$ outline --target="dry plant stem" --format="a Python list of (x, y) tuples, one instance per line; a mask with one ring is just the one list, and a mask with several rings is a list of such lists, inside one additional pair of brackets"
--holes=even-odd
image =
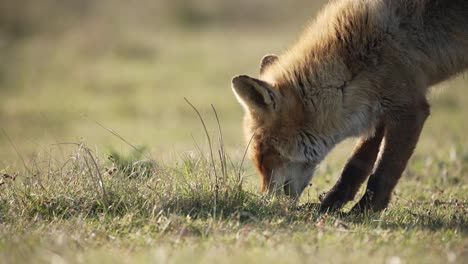
[(248, 150), (253, 139), (255, 135), (256, 134), (253, 134), (250, 139), (246, 147), (240, 164), (239, 169), (237, 173), (238, 177), (238, 182), (240, 185), (242, 180), (241, 176), (241, 172), (243, 168), (244, 160), (245, 162), (245, 157), (247, 156)]
[[(98, 177), (97, 181), (98, 183), (98, 190), (100, 189), (102, 193), (101, 201), (102, 200), (105, 207), (106, 209), (107, 207), (107, 197), (104, 183), (103, 178), (98, 165), (92, 154), (91, 150), (88, 148), (82, 143), (65, 142), (63, 143), (52, 144), (55, 145), (74, 145), (78, 146), (79, 149), (83, 149), (92, 161), (96, 171), (97, 171)], [(84, 158), (86, 165), (92, 176), (94, 175), (92, 172), (91, 166), (89, 164), (86, 158)], [(66, 163), (62, 166), (61, 171), (69, 161), (70, 159), (65, 162)]]
[(216, 210), (217, 204), (218, 190), (217, 192), (218, 184), (218, 179), (214, 159), (211, 141), (208, 131), (203, 118), (198, 110), (188, 99), (184, 97), (184, 99), (192, 108), (195, 111), (199, 118), (201, 122), (205, 132), (205, 134), (207, 138), (210, 151), (210, 159), (212, 164), (214, 176), (215, 178), (215, 195), (214, 206), (215, 210), (214, 215), (216, 218)]
[(225, 181), (225, 180), (227, 176), (226, 157), (224, 146), (223, 134), (217, 112), (212, 103), (211, 105), (217, 122), (219, 135), (219, 140), (220, 148), (218, 152), (219, 152), (220, 160), (221, 161), (223, 181)]
[(214, 175), (215, 175), (215, 179), (217, 178), (216, 167), (214, 161), (213, 153), (212, 148), (211, 139), (210, 137), (206, 126), (204, 120), (201, 115), (197, 108), (186, 98), (184, 96), (184, 99), (192, 108), (195, 111), (199, 118), (201, 122), (204, 129), (205, 134), (207, 138), (210, 151), (210, 157), (213, 169)]
[(201, 156), (202, 159), (205, 159), (205, 156), (200, 147), (198, 143), (195, 139), (192, 133), (191, 136), (191, 137), (198, 151), (200, 156)]
[[(121, 140), (136, 151), (144, 156), (149, 160), (155, 165), (156, 165), (156, 163), (153, 159), (153, 158), (149, 156), (145, 153), (140, 150), (134, 145), (127, 140), (115, 131), (106, 127), (102, 124), (96, 120), (92, 119), (96, 124), (107, 131)], [(86, 116), (86, 118), (90, 118), (88, 117)]]
[(101, 188), (102, 194), (102, 198), (104, 205), (107, 205), (107, 199), (106, 192), (104, 184), (102, 175), (100, 171), (97, 163), (92, 154), (90, 149), (86, 147), (84, 147), (84, 149), (87, 153), (91, 160), (92, 160), (96, 170), (99, 178), (98, 179), (99, 187)]

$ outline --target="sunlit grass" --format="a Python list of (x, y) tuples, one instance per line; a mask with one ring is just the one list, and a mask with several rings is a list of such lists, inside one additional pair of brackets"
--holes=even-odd
[[(30, 31), (20, 29), (31, 22), (0, 15), (0, 19), (14, 19), (13, 33), (0, 33), (0, 263), (127, 263), (132, 262), (197, 263), (464, 263), (468, 256), (468, 166), (467, 129), (468, 98), (466, 74), (443, 85), (430, 95), (432, 111), (411, 161), (394, 193), (389, 209), (381, 214), (364, 215), (320, 214), (315, 206), (319, 195), (334, 184), (353, 145), (352, 139), (340, 144), (320, 166), (315, 177), (297, 205), (282, 199), (266, 197), (260, 192), (258, 176), (247, 159), (241, 167), (246, 144), (242, 132), (242, 110), (231, 93), (230, 80), (236, 74), (257, 75), (259, 59), (267, 53), (280, 53), (294, 40), (320, 1), (259, 1), (258, 5), (247, 1), (236, 2), (236, 11), (228, 1), (179, 11), (176, 1), (158, 9), (162, 2), (153, 0), (131, 8), (123, 1), (115, 1), (112, 8), (105, 2), (74, 7), (83, 14), (59, 20), (60, 5), (49, 21), (62, 21), (63, 25), (38, 24)], [(185, 101), (185, 96), (203, 115), (211, 141), (212, 159), (205, 132), (195, 112)], [(216, 108), (223, 136), (221, 149), (218, 126), (211, 104)]]
[[(307, 198), (298, 207), (285, 200), (263, 196), (242, 180), (245, 175), (239, 175), (238, 164), (228, 165), (224, 175), (220, 159), (215, 160), (217, 180), (208, 153), (183, 155), (172, 164), (160, 164), (143, 157), (139, 149), (125, 157), (114, 152), (112, 158), (96, 156), (94, 151), (81, 144), (69, 148), (65, 160), (48, 159), (46, 165), (32, 167), (22, 171), (2, 170), (0, 213), (0, 256), (8, 262), (49, 262), (56, 258), (66, 261), (98, 263), (106, 258), (111, 263), (169, 261), (174, 264), (190, 261), (208, 263), (233, 263), (254, 258), (258, 261), (277, 263), (314, 260), (322, 262), (360, 262), (369, 258), (379, 262), (394, 260), (413, 262), (444, 262), (448, 260), (460, 262), (466, 257), (467, 235), (467, 186), (460, 183), (460, 176), (453, 175), (454, 180), (435, 179), (424, 177), (427, 172), (437, 174), (441, 166), (452, 172), (465, 163), (457, 160), (455, 164), (437, 160), (420, 168), (412, 165), (412, 175), (397, 188), (391, 208), (381, 214), (362, 215), (320, 214)], [(323, 184), (324, 179), (317, 179)]]

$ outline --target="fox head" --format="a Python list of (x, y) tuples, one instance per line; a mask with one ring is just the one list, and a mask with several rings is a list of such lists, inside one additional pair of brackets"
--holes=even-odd
[(276, 63), (278, 58), (272, 54), (263, 58), (260, 69), (260, 78), (255, 78), (244, 75), (235, 76), (232, 81), (232, 90), (245, 111), (244, 124), (244, 131), (247, 139), (250, 143), (249, 154), (261, 177), (262, 183), (262, 190), (277, 195), (283, 192), (294, 199), (298, 198), (310, 181), (317, 165), (333, 145), (333, 140), (322, 136), (311, 127), (310, 116), (305, 109), (300, 97), (294, 88), (292, 84), (276, 82), (263, 74), (267, 68)]

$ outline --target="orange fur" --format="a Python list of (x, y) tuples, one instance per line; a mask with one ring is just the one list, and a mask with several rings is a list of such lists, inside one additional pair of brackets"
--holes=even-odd
[[(348, 137), (359, 136), (363, 139), (349, 160), (338, 183), (323, 199), (323, 209), (338, 208), (353, 198), (358, 187), (374, 169), (365, 195), (358, 204), (359, 208), (381, 210), (387, 206), (391, 193), (415, 147), (425, 120), (429, 114), (429, 106), (426, 100), (426, 94), (429, 87), (464, 71), (468, 66), (468, 0), (337, 0), (329, 3), (304, 33), (297, 43), (279, 57), (266, 56), (262, 62), (260, 78), (238, 76), (233, 79), (233, 90), (246, 111), (244, 126), (247, 138), (252, 138), (251, 156), (262, 178), (263, 189), (275, 193), (283, 191), (297, 199), (309, 182), (316, 166), (337, 143)], [(382, 150), (377, 160), (379, 145)]]

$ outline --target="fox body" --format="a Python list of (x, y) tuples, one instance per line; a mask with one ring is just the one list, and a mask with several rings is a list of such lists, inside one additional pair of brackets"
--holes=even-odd
[(245, 110), (244, 127), (246, 138), (250, 143), (250, 155), (262, 179), (262, 190), (277, 194), (283, 193), (297, 199), (309, 183), (318, 164), (336, 144), (348, 137), (360, 137), (352, 155), (347, 162), (337, 183), (321, 199), (321, 210), (338, 209), (353, 199), (361, 184), (369, 177), (366, 192), (354, 209), (379, 211), (387, 207), (392, 193), (415, 147), (424, 123), (429, 114), (429, 105), (425, 97), (429, 87), (463, 72), (468, 66), (468, 0), (337, 0), (329, 3), (307, 29), (297, 43), (280, 56), (268, 55), (262, 59), (259, 78), (240, 75), (233, 78), (232, 87), (237, 98)]

